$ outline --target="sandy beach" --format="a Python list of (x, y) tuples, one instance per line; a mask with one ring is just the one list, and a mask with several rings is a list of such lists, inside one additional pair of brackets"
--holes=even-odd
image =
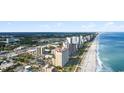
[(82, 59), (80, 67), (82, 69), (79, 71), (84, 72), (96, 72), (97, 64), (97, 40), (94, 40), (91, 46), (89, 47), (87, 52), (85, 53), (83, 58)]

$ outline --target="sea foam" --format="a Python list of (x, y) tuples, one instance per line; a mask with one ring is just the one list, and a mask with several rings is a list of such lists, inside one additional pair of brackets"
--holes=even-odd
[(96, 39), (97, 45), (97, 51), (96, 49), (97, 53), (97, 65), (96, 72), (112, 72), (113, 70), (109, 67), (103, 64), (104, 63), (100, 60), (99, 51), (99, 39), (100, 35), (98, 35)]

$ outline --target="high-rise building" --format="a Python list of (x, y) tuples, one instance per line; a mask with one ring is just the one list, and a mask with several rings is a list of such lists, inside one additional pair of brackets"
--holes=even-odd
[(83, 42), (83, 36), (80, 36), (80, 44), (84, 43)]
[(74, 54), (77, 50), (76, 46), (77, 48), (77, 45), (75, 44), (69, 44), (68, 47), (69, 45), (68, 50), (69, 48), (69, 54), (70, 56)]
[(71, 36), (73, 37), (68, 37), (66, 38), (67, 44), (63, 43), (65, 44), (63, 44), (65, 47), (66, 45), (69, 50), (69, 55), (71, 55), (77, 51), (77, 50), (83, 46), (82, 44), (84, 41), (83, 36)]
[(70, 43), (66, 40), (67, 41), (65, 41), (62, 43), (63, 47), (68, 48)]
[(37, 56), (41, 56), (43, 54), (43, 50), (42, 46), (38, 46), (36, 51), (37, 55)]
[(86, 42), (87, 42), (87, 40), (86, 35), (84, 38), (83, 36), (83, 41)]
[(81, 40), (82, 39), (78, 36), (73, 36), (72, 39), (72, 44), (80, 44)]
[(72, 37), (66, 37), (67, 42), (70, 44), (72, 43)]
[(87, 41), (90, 41), (91, 40), (90, 35), (87, 35), (86, 37)]
[(72, 37), (72, 42), (73, 44), (77, 44), (77, 37), (75, 36)]
[(75, 36), (71, 37), (67, 37), (66, 39), (69, 45), (70, 44), (81, 44), (83, 41), (83, 36)]
[(57, 66), (64, 66), (69, 60), (69, 53), (68, 48), (58, 48), (56, 49), (55, 50), (55, 60), (54, 65)]

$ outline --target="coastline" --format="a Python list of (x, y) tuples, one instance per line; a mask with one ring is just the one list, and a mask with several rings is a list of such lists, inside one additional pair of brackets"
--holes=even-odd
[(97, 62), (96, 60), (97, 63), (96, 72), (99, 72), (102, 68), (103, 65), (100, 59), (99, 54), (99, 39), (100, 33), (96, 38), (96, 48), (97, 46), (96, 51), (96, 58)]
[(96, 72), (98, 67), (99, 67), (100, 63), (99, 65), (98, 58), (98, 39), (97, 39), (99, 35), (94, 39), (94, 40), (91, 45), (88, 49), (86, 53), (84, 53), (84, 58), (82, 58), (81, 63), (82, 63), (80, 67), (81, 67), (80, 73), (81, 72)]
[(97, 45), (96, 54), (97, 56), (96, 57), (97, 63), (96, 72), (100, 72), (103, 67), (104, 67), (103, 64), (100, 59), (99, 52), (99, 38), (100, 34), (99, 34), (96, 39), (96, 47)]
[(99, 53), (99, 45), (100, 47), (99, 40), (99, 36), (103, 33), (100, 33), (96, 38), (96, 43), (97, 49), (96, 54), (97, 54), (96, 58), (97, 62), (96, 72), (113, 72), (113, 69), (107, 66), (101, 61)]

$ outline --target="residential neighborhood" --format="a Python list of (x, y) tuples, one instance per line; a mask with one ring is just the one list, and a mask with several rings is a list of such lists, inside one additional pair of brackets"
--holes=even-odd
[[(39, 36), (36, 35), (28, 37), (27, 36), (1, 35), (0, 38), (0, 44), (1, 42), (0, 49), (0, 71), (3, 72), (71, 72), (75, 71), (77, 65), (80, 63), (79, 56), (83, 54), (83, 51), (81, 54), (80, 50), (83, 49), (85, 49), (85, 46), (89, 43), (93, 41), (97, 34), (98, 33), (77, 33), (79, 34), (73, 33), (67, 33), (64, 35), (60, 33), (61, 34), (56, 35), (56, 33), (51, 37), (46, 35), (45, 38), (39, 38), (44, 36), (43, 35)], [(75, 63), (77, 64), (72, 64)], [(78, 61), (77, 59), (78, 57)]]

